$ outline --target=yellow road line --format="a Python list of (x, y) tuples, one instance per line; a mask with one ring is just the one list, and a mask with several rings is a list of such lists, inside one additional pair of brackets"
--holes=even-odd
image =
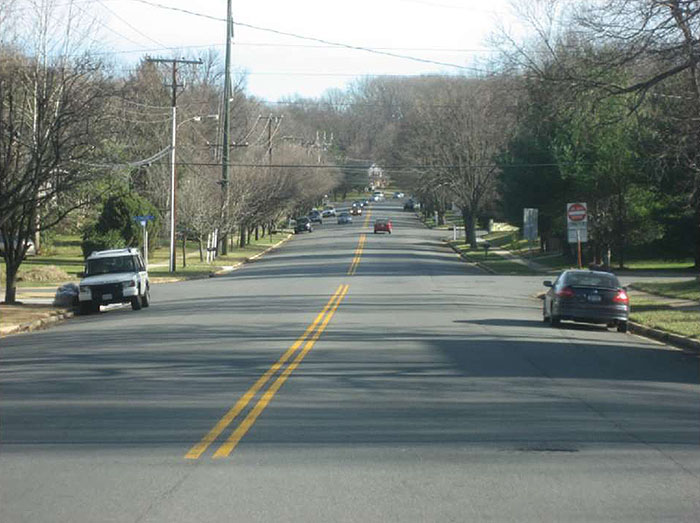
[(198, 459), (206, 450), (231, 423), (235, 418), (248, 404), (257, 393), (265, 384), (298, 349), (323, 318), (344, 289), (344, 287), (347, 293), (347, 286), (340, 285), (325, 306), (312, 323), (301, 336), (295, 342), (248, 390), (236, 403), (199, 442), (192, 447), (185, 456), (186, 459)]
[(359, 264), (363, 250), (366, 239), (366, 234), (362, 234), (359, 240), (358, 245), (355, 251), (355, 255), (348, 270), (347, 275), (353, 275), (356, 271), (357, 267)]
[(245, 418), (232, 433), (226, 442), (222, 444), (214, 454), (214, 458), (218, 458), (227, 457), (232, 452), (273, 398), (280, 388), (292, 373), (299, 365), (315, 344), (332, 318), (349, 289), (349, 285), (345, 285), (340, 295), (320, 326), (313, 335), (306, 343), (303, 349), (285, 369), (282, 373), (264, 393), (255, 406)]

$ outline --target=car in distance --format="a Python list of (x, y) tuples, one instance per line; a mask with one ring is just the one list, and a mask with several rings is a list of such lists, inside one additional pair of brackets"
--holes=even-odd
[(350, 214), (346, 212), (342, 212), (337, 218), (337, 223), (340, 224), (345, 224), (352, 223), (352, 218)]
[(308, 217), (297, 217), (296, 222), (294, 229), (295, 234), (306, 232), (313, 232), (313, 229), (311, 221)]
[(150, 284), (147, 270), (138, 249), (132, 248), (125, 248), (93, 252), (87, 257), (82, 280), (80, 281), (78, 298), (81, 315), (100, 311), (100, 306), (117, 303), (130, 303), (134, 311), (150, 305)]
[(399, 191), (397, 191), (393, 193), (393, 198), (395, 199), (399, 199), (404, 197), (404, 193)]
[(404, 211), (415, 211), (416, 205), (415, 206), (415, 201), (413, 199), (409, 199), (404, 203), (403, 208)]
[(630, 306), (626, 288), (622, 287), (617, 277), (612, 273), (600, 271), (580, 270), (566, 270), (561, 273), (554, 282), (548, 281), (543, 282), (548, 289), (545, 295), (543, 305), (543, 320), (554, 326), (559, 325), (562, 320), (591, 323), (605, 324), (609, 327), (617, 327), (618, 332), (627, 332)]
[[(36, 249), (34, 243), (31, 239), (25, 239), (23, 244), (26, 248), (25, 256), (32, 256), (36, 255)], [(5, 245), (6, 243), (3, 235), (0, 233), (0, 254), (5, 252)], [(18, 240), (16, 238), (11, 242), (13, 250), (18, 246)]]
[(321, 225), (322, 225), (323, 221), (322, 219), (323, 217), (321, 212), (317, 210), (311, 210), (313, 211), (309, 212), (308, 217), (312, 223), (317, 223)]
[(379, 232), (388, 232), (390, 235), (392, 232), (392, 224), (391, 220), (387, 219), (377, 219), (374, 223), (374, 233), (376, 234)]
[(354, 203), (350, 210), (350, 214), (354, 216), (357, 216), (362, 215), (363, 209), (364, 208), (360, 205), (356, 205)]
[(335, 207), (328, 205), (329, 206), (325, 206), (322, 212), (322, 217), (335, 217), (337, 214)]

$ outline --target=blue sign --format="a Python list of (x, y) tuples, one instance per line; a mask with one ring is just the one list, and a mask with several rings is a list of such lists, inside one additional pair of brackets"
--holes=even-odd
[(150, 215), (146, 215), (144, 216), (137, 216), (133, 217), (134, 220), (140, 223), (141, 226), (145, 227), (146, 225), (149, 221), (153, 221), (155, 219), (154, 216)]

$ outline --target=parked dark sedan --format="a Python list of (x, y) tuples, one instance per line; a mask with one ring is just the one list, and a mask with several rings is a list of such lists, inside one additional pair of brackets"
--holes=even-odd
[(630, 309), (629, 298), (625, 289), (614, 274), (606, 272), (582, 270), (569, 270), (561, 272), (555, 282), (545, 281), (544, 285), (550, 288), (545, 295), (543, 306), (543, 320), (556, 327), (563, 320), (592, 323), (604, 323), (611, 327), (616, 326), (619, 332), (626, 332)]
[(307, 217), (300, 217), (296, 219), (296, 224), (294, 230), (295, 234), (303, 232), (313, 232), (311, 220)]

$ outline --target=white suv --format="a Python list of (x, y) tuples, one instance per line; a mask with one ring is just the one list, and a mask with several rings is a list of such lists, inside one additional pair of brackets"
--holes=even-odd
[(150, 305), (150, 285), (147, 270), (138, 249), (132, 248), (122, 249), (92, 252), (86, 259), (84, 276), (79, 285), (79, 301), (80, 313), (85, 314), (99, 312), (100, 306), (115, 303), (130, 303), (134, 311)]

